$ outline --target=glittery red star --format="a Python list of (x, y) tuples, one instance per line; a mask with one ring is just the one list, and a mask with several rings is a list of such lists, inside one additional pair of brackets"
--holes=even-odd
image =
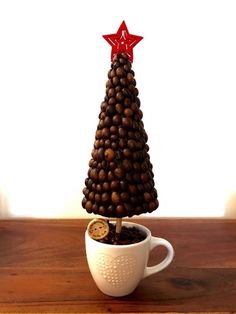
[(116, 34), (103, 35), (104, 39), (112, 46), (111, 56), (111, 60), (113, 60), (114, 55), (118, 53), (124, 52), (128, 55), (131, 62), (133, 61), (133, 49), (136, 44), (143, 39), (143, 37), (135, 35), (129, 34), (129, 32), (125, 23), (125, 21), (123, 21), (120, 26)]

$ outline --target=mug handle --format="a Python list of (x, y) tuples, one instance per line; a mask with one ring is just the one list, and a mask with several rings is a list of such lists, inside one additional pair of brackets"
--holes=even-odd
[(162, 238), (152, 237), (151, 238), (151, 242), (150, 251), (153, 249), (158, 246), (162, 246), (166, 247), (167, 251), (167, 255), (163, 261), (158, 264), (154, 266), (149, 267), (145, 267), (143, 278), (145, 278), (158, 272), (159, 272), (164, 269), (170, 264), (173, 259), (174, 255), (174, 250), (171, 244), (166, 240)]

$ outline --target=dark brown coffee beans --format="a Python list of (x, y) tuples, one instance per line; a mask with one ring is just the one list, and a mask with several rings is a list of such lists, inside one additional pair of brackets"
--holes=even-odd
[(154, 186), (152, 166), (148, 152), (150, 147), (147, 144), (148, 137), (145, 131), (142, 119), (143, 114), (140, 108), (140, 101), (138, 97), (138, 90), (136, 87), (135, 74), (131, 67), (127, 54), (123, 53), (118, 53), (113, 59), (106, 84), (106, 93), (103, 101), (100, 105), (101, 109), (92, 152), (92, 157), (89, 164), (88, 176), (85, 181), (85, 187), (83, 190), (84, 197), (82, 201), (82, 205), (88, 212), (108, 217), (120, 217), (137, 215), (155, 210), (159, 204), (157, 198), (157, 192)]

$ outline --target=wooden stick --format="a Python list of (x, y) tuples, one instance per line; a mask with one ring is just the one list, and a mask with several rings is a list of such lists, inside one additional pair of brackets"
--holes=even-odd
[(116, 221), (116, 234), (120, 234), (121, 233), (122, 225), (122, 218), (117, 218)]

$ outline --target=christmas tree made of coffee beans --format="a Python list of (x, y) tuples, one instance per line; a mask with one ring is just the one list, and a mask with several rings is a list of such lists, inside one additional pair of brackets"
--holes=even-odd
[(133, 59), (133, 54), (132, 50), (135, 44), (143, 38), (141, 37), (129, 34), (124, 21), (116, 34), (103, 36), (112, 46), (112, 61), (111, 68), (108, 73), (108, 80), (106, 84), (106, 95), (101, 105), (101, 110), (99, 116), (99, 121), (96, 132), (94, 146), (92, 152), (92, 158), (89, 162), (88, 176), (85, 181), (85, 186), (83, 190), (84, 197), (82, 201), (82, 205), (88, 213), (98, 214), (107, 217), (112, 217), (121, 218), (127, 216), (131, 216), (154, 211), (158, 207), (157, 192), (154, 186), (154, 177), (148, 152), (150, 147), (147, 144), (148, 137), (145, 131), (142, 119), (143, 114), (140, 108), (140, 101), (138, 97), (138, 90), (136, 87), (135, 74), (132, 68), (131, 62)]

